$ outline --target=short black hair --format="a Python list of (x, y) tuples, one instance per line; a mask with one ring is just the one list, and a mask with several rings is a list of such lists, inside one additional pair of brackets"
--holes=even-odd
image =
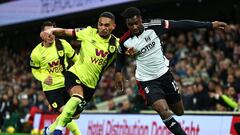
[(104, 12), (100, 14), (99, 17), (99, 18), (102, 17), (106, 17), (112, 19), (114, 21), (115, 21), (115, 17), (113, 13), (109, 12)]
[(136, 16), (141, 16), (141, 12), (138, 8), (134, 7), (130, 7), (126, 9), (122, 12), (122, 14), (121, 15), (125, 18), (123, 19), (128, 19), (133, 17)]
[(41, 27), (41, 31), (43, 31), (45, 27), (46, 26), (51, 26), (56, 27), (56, 26), (55, 22), (47, 21), (43, 22), (43, 23)]

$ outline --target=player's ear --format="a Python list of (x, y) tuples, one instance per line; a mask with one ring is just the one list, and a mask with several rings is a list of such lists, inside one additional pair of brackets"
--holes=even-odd
[(142, 22), (142, 17), (140, 15), (139, 18), (140, 22)]
[(112, 26), (112, 30), (114, 30), (116, 28), (116, 24), (114, 23)]

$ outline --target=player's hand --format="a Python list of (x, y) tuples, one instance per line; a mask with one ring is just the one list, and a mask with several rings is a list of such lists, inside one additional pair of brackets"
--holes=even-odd
[(125, 54), (129, 56), (134, 56), (136, 52), (134, 48), (132, 47), (130, 48), (128, 48), (126, 52), (125, 50)]
[(123, 76), (121, 72), (116, 72), (115, 77), (115, 88), (120, 90), (123, 91), (124, 84), (123, 81)]
[(45, 84), (50, 85), (53, 83), (53, 80), (51, 76), (48, 76), (44, 81)]
[(44, 41), (48, 40), (53, 34), (51, 30), (44, 30), (46, 31), (42, 31), (40, 34), (41, 39)]
[(227, 23), (218, 21), (214, 21), (213, 23), (212, 21), (213, 29), (219, 29), (226, 30), (224, 29), (228, 26)]
[(220, 95), (216, 93), (212, 92), (209, 92), (209, 96), (210, 98), (214, 98), (218, 100)]

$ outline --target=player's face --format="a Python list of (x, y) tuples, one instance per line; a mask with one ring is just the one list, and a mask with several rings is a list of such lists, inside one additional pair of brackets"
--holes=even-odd
[[(49, 35), (45, 41), (46, 43), (51, 44), (53, 43), (55, 39), (55, 35), (51, 34), (49, 34)], [(47, 30), (55, 27), (52, 26), (46, 26), (45, 25), (44, 30)]]
[(126, 23), (129, 30), (135, 35), (137, 35), (141, 34), (141, 32), (143, 29), (142, 19), (141, 16), (134, 16), (134, 17), (126, 19)]
[(116, 26), (115, 22), (111, 19), (106, 17), (100, 17), (98, 21), (98, 32), (100, 36), (104, 38), (108, 38), (109, 36), (115, 28)]

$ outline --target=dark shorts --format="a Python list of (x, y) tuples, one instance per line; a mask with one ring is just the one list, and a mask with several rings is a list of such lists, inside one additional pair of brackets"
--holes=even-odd
[(139, 92), (146, 100), (149, 106), (150, 105), (151, 105), (156, 101), (160, 99), (164, 99), (170, 104), (174, 104), (180, 101), (181, 100), (181, 96), (179, 90), (179, 89), (170, 71), (169, 71), (165, 73), (165, 74), (158, 78), (153, 80), (147, 81), (141, 81), (137, 82), (139, 87)]
[(95, 89), (90, 88), (85, 85), (84, 84), (80, 82), (80, 80), (76, 75), (71, 72), (67, 71), (65, 74), (65, 86), (67, 91), (68, 91), (73, 87), (79, 85), (83, 87), (84, 100), (88, 103), (92, 98), (95, 91)]
[(61, 88), (54, 90), (48, 91), (44, 91), (46, 97), (54, 112), (59, 112), (59, 109), (66, 104), (66, 102), (70, 99), (70, 95), (68, 93), (65, 89), (65, 87), (62, 88)]

